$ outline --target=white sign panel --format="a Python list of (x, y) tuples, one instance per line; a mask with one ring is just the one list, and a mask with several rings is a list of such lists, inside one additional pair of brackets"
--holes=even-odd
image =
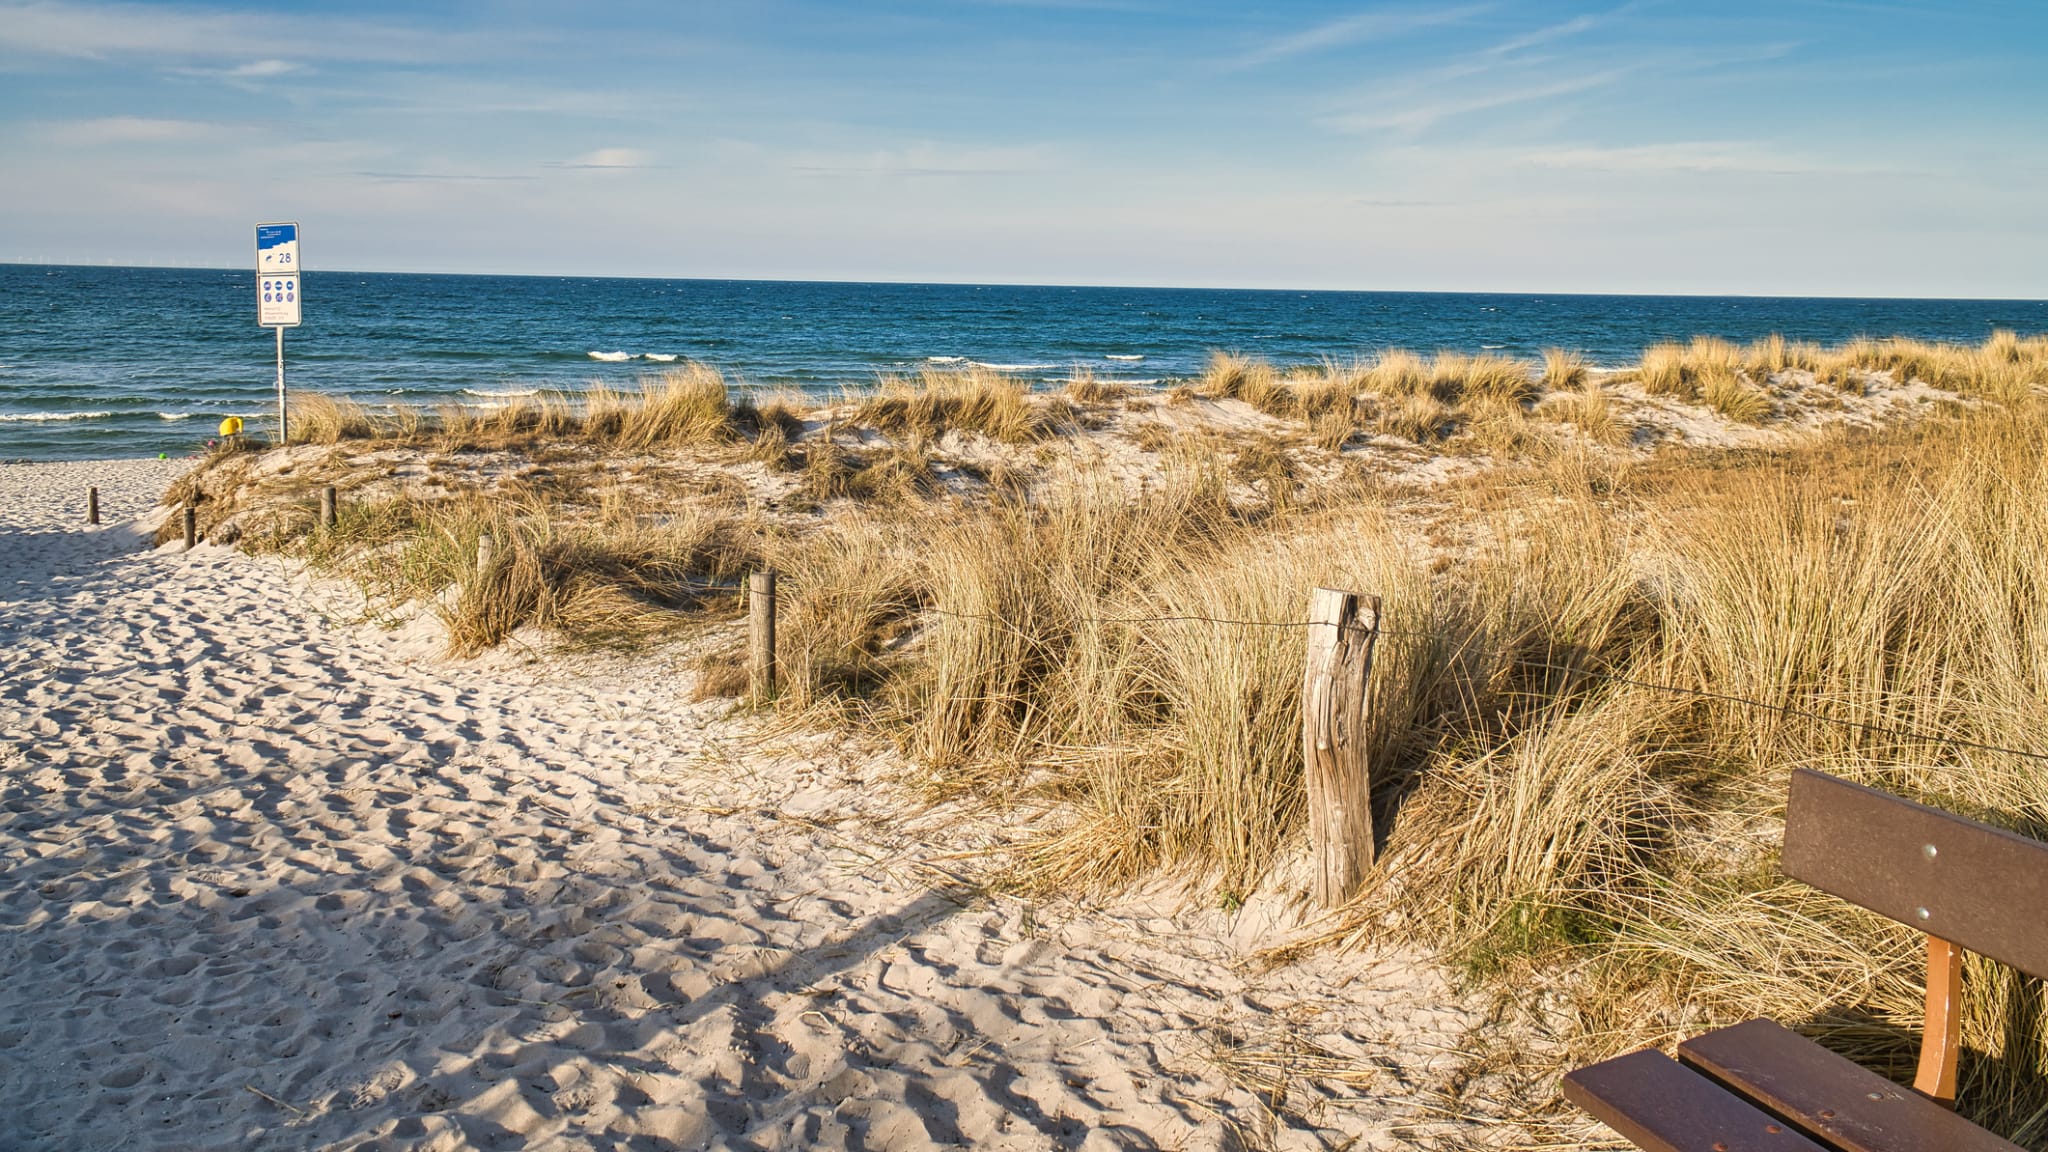
[(275, 275), (259, 273), (258, 282), (259, 325), (266, 327), (293, 327), (301, 324), (300, 279), (299, 274)]
[(257, 269), (260, 274), (290, 274), (300, 271), (299, 254), (299, 228), (296, 222), (276, 222), (272, 223), (259, 223), (256, 227)]

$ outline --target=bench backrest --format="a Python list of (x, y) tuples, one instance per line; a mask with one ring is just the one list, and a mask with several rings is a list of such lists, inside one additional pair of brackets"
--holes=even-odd
[(1791, 779), (1782, 865), (1785, 874), (1892, 919), (2037, 976), (2048, 976), (2048, 844), (1814, 771), (1799, 768)]

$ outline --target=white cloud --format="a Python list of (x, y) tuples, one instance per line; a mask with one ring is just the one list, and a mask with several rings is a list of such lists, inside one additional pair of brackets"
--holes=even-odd
[(1522, 153), (1518, 160), (1537, 167), (1608, 172), (1659, 173), (1738, 173), (1772, 175), (1871, 175), (1904, 176), (1925, 174), (1914, 170), (1863, 165), (1847, 165), (1808, 154), (1791, 153), (1759, 142), (1745, 141), (1677, 141), (1664, 143), (1615, 147), (1569, 146)]
[(1254, 67), (1298, 55), (1361, 42), (1384, 39), (1426, 27), (1458, 22), (1493, 9), (1493, 4), (1477, 4), (1451, 8), (1379, 9), (1333, 20), (1299, 32), (1273, 40), (1247, 54), (1237, 62), (1239, 67)]
[(275, 75), (261, 70), (278, 67), (285, 57), (422, 62), (444, 58), (452, 49), (449, 36), (428, 36), (413, 27), (368, 21), (214, 9), (193, 6), (126, 3), (75, 3), (64, 0), (0, 1), (0, 53), (88, 60), (139, 58), (175, 60), (257, 60), (258, 75)]
[(570, 161), (559, 163), (551, 166), (574, 169), (595, 169), (618, 170), (644, 168), (650, 166), (651, 155), (644, 150), (620, 147), (608, 147), (594, 150), (583, 154)]
[(60, 142), (89, 145), (187, 141), (215, 134), (226, 126), (211, 122), (126, 116), (117, 116), (76, 121), (54, 122), (46, 126), (47, 133)]
[(1633, 72), (1634, 68), (1617, 68), (1571, 76), (1558, 80), (1497, 89), (1442, 99), (1412, 96), (1408, 93), (1388, 93), (1369, 99), (1370, 107), (1326, 117), (1322, 123), (1344, 131), (1359, 132), (1382, 130), (1415, 132), (1428, 128), (1443, 120), (1476, 112), (1546, 101), (1613, 84)]
[(252, 62), (229, 69), (223, 74), (231, 78), (244, 79), (267, 78), (283, 75), (297, 70), (299, 66), (287, 61), (275, 59), (267, 59)]
[(1043, 146), (955, 146), (926, 141), (898, 147), (846, 152), (802, 152), (791, 157), (790, 168), (809, 174), (903, 176), (1007, 174), (1046, 170), (1053, 162), (1051, 151)]

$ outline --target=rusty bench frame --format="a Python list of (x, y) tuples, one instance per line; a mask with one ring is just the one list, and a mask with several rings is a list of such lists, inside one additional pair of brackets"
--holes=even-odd
[(1564, 1096), (1644, 1149), (1654, 1152), (1742, 1152), (1746, 1150), (1894, 1152), (1920, 1148), (1999, 1152), (2017, 1147), (1953, 1115), (1961, 1042), (1961, 971), (1965, 948), (2039, 977), (2048, 971), (2048, 844), (1811, 770), (1799, 769), (1790, 780), (1782, 870), (1788, 876), (1928, 934), (1924, 1032), (1912, 1093), (1765, 1020), (1749, 1021), (1681, 1043), (1677, 1062), (1653, 1048), (1576, 1070), (1564, 1077)]

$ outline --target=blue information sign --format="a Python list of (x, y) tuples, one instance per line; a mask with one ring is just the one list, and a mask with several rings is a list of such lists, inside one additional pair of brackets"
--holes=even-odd
[(291, 273), (299, 271), (299, 232), (296, 222), (258, 224), (256, 228), (256, 244), (259, 273)]

